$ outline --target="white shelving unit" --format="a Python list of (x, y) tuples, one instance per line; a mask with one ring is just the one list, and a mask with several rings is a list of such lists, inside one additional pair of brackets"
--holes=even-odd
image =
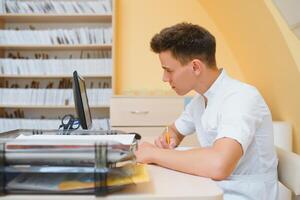
[[(114, 0), (108, 0), (111, 4), (112, 13), (87, 13), (47, 14), (33, 13), (27, 14), (19, 13), (0, 13), (0, 28), (3, 30), (13, 30), (17, 27), (18, 31), (29, 30), (34, 26), (34, 30), (41, 30), (68, 29), (66, 30), (90, 27), (96, 28), (106, 27), (112, 27), (112, 40), (111, 44), (78, 44), (74, 45), (68, 44), (51, 45), (27, 44), (0, 44), (0, 59), (11, 59), (12, 55), (20, 61), (27, 59), (42, 59), (33, 57), (37, 54), (47, 55), (47, 59), (65, 59), (63, 61), (75, 59), (103, 59), (102, 55), (109, 55), (111, 68), (111, 73), (79, 73), (85, 78), (87, 89), (97, 89), (102, 90), (101, 87), (103, 87), (107, 90), (111, 89), (111, 95), (115, 93), (114, 84), (114, 46), (115, 36), (114, 17), (115, 5)], [(15, 96), (17, 100), (9, 99), (9, 104), (0, 102), (0, 125), (0, 132), (7, 131), (7, 127), (4, 128), (3, 123), (15, 123), (19, 126), (15, 128), (21, 128), (22, 123), (16, 123), (16, 119), (22, 122), (26, 121), (26, 127), (31, 119), (33, 123), (38, 120), (43, 121), (56, 121), (66, 114), (75, 114), (74, 105), (57, 105), (47, 104), (43, 105), (31, 103), (22, 105), (18, 103), (22, 97), (18, 95), (19, 88), (31, 88), (33, 82), (39, 82), (38, 89), (43, 88), (47, 91), (46, 85), (53, 84), (53, 88), (63, 80), (67, 81), (72, 79), (72, 74), (61, 73), (53, 74), (39, 74), (35, 73), (29, 74), (4, 74), (0, 67), (0, 91), (7, 87), (15, 90)], [(90, 105), (93, 119), (96, 121), (103, 118), (109, 118), (110, 102), (94, 103)], [(7, 98), (3, 95), (0, 99)], [(17, 66), (8, 66), (12, 68)], [(65, 0), (57, 0), (62, 2)], [(76, 65), (73, 69), (76, 70)], [(17, 84), (18, 88), (15, 87)]]

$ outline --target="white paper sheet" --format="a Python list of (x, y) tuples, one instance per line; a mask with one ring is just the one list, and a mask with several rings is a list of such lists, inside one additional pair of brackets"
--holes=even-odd
[(130, 145), (133, 143), (135, 135), (133, 134), (121, 134), (119, 135), (21, 135), (19, 136), (13, 141), (11, 143), (18, 143), (18, 141), (26, 141), (26, 144), (38, 144), (45, 145), (50, 144), (48, 145), (54, 144), (58, 145), (73, 144), (90, 144), (92, 143), (110, 141), (123, 144), (126, 145)]

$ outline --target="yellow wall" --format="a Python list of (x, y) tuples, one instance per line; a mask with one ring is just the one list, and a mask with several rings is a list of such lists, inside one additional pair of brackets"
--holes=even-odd
[(287, 28), (281, 28), (283, 23), (270, 6), (270, 0), (253, 0), (249, 1), (233, 0), (222, 1), (218, 0), (116, 0), (117, 7), (116, 20), (117, 33), (116, 38), (116, 84), (117, 94), (132, 93), (129, 91), (145, 91), (140, 93), (144, 94), (153, 91), (168, 91), (168, 86), (161, 81), (161, 71), (159, 62), (156, 55), (150, 51), (149, 42), (152, 36), (164, 27), (184, 21), (200, 24), (210, 30), (217, 37), (217, 58), (219, 66), (225, 66), (229, 73), (237, 78), (255, 85), (261, 92), (270, 106), (274, 120), (282, 120), (290, 122), (293, 126), (294, 140), (294, 151), (300, 154), (300, 82), (299, 63), (299, 48), (294, 41), (293, 36), (289, 35)]
[(264, 1), (260, 0), (243, 1), (237, 0), (225, 0), (227, 1), (212, 0), (208, 1), (204, 0), (199, 0), (199, 2), (205, 9), (225, 38), (240, 66), (242, 72), (246, 81), (251, 83), (260, 89), (260, 90), (270, 106), (274, 120), (282, 120), (290, 122), (293, 126), (293, 148), (295, 152), (300, 153), (300, 95), (300, 74), (294, 58), (290, 51), (291, 50), (284, 37), (281, 29), (273, 15)]
[(217, 54), (218, 64), (225, 67), (230, 74), (242, 80), (244, 80), (236, 61), (222, 36), (197, 0), (116, 0), (116, 26), (117, 30), (116, 41), (116, 94), (150, 94), (171, 93), (167, 84), (161, 81), (162, 72), (158, 58), (155, 54), (150, 51), (149, 43), (153, 35), (158, 32), (163, 28), (184, 21), (200, 24), (210, 30), (216, 37), (218, 45), (217, 48)]

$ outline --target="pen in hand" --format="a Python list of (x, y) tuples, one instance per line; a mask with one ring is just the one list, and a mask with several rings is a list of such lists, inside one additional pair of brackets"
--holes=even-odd
[(170, 134), (168, 129), (168, 125), (166, 128), (166, 135), (165, 133), (166, 142), (169, 146), (170, 144)]

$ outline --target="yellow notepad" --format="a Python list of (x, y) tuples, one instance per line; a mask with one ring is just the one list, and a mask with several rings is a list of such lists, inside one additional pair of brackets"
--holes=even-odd
[[(115, 186), (131, 184), (136, 184), (146, 182), (150, 181), (149, 180), (149, 176), (146, 165), (142, 164), (137, 164), (133, 166), (125, 166), (124, 168), (129, 170), (133, 170), (133, 174), (131, 176), (121, 177), (108, 177), (107, 184), (107, 186)], [(64, 181), (59, 184), (58, 188), (62, 191), (73, 190), (86, 189), (90, 189), (95, 187), (95, 186), (94, 182), (86, 182), (78, 180), (67, 180), (69, 181)]]

